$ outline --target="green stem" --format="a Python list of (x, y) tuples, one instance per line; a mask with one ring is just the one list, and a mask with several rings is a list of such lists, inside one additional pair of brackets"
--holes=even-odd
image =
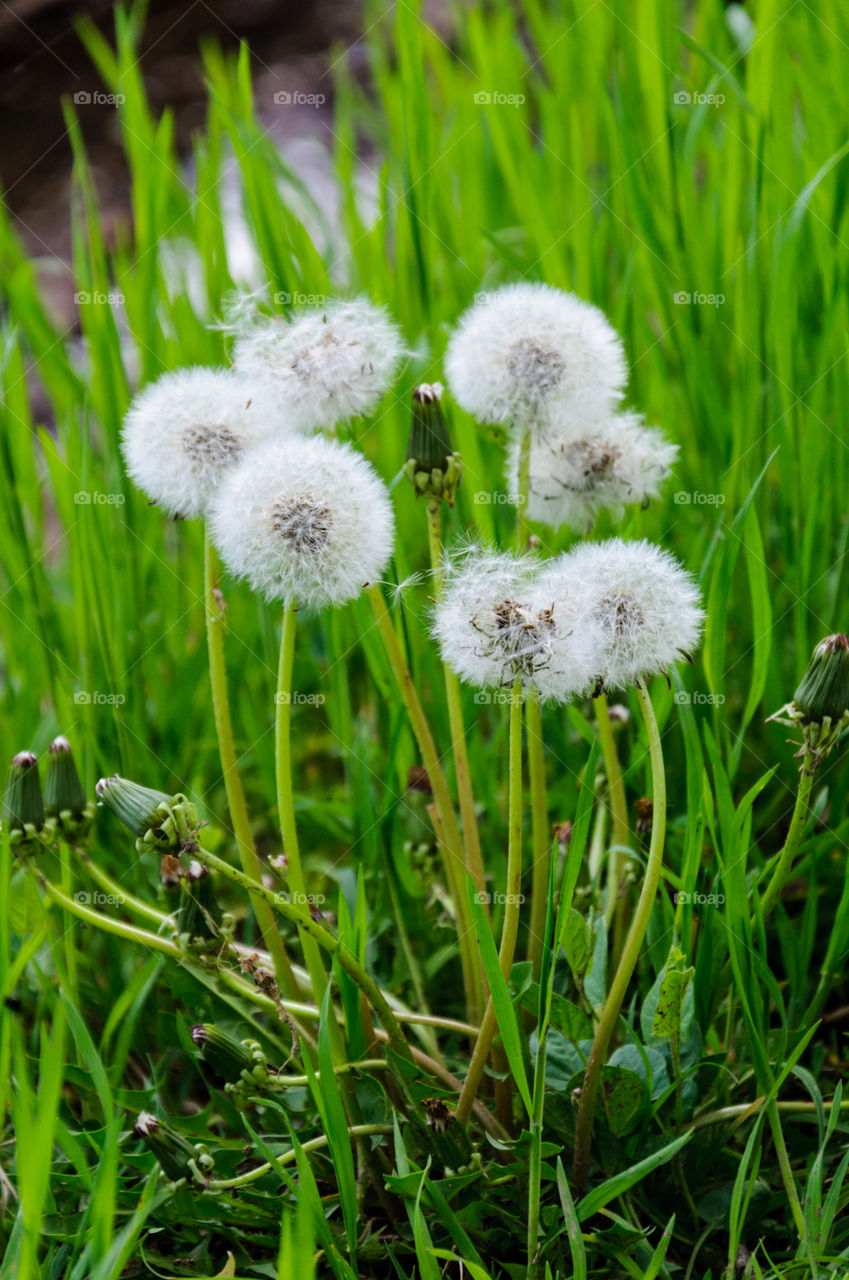
[(164, 921), (169, 918), (169, 914), (151, 906), (125, 889), (123, 885), (108, 875), (87, 852), (78, 851), (79, 858), (88, 876), (108, 894), (115, 897), (123, 908), (160, 927)]
[(539, 979), (547, 904), (551, 850), (548, 825), (548, 807), (545, 769), (541, 706), (537, 698), (530, 695), (526, 706), (528, 767), (530, 788), (532, 830), (532, 879), (527, 958), (532, 963), (534, 980)]
[(530, 537), (530, 529), (527, 514), (530, 485), (530, 466), (531, 434), (529, 430), (525, 430), (523, 434), (520, 449), (518, 472), (517, 503), (516, 542), (517, 549), (521, 552), (527, 551)]
[(37, 882), (50, 898), (58, 905), (87, 924), (135, 943), (140, 943), (152, 950), (158, 951), (175, 959), (180, 959), (182, 954), (178, 947), (170, 940), (91, 909), (67, 896), (40, 873), (36, 873)]
[[(466, 859), (466, 868), (471, 876), (478, 892), (482, 895), (486, 893), (485, 871), (483, 863), (462, 708), (459, 682), (453, 671), (443, 662), (444, 676), (456, 780)], [(427, 521), (430, 555), (435, 596), (439, 599), (443, 586), (441, 525), (440, 521), (441, 501), (430, 498), (427, 503)]]
[(774, 1098), (767, 1104), (767, 1115), (777, 1153), (781, 1175), (790, 1206), (795, 1225), (800, 1241), (805, 1242), (807, 1231), (804, 1214), (797, 1191), (785, 1142), (775, 1099)]
[(779, 894), (791, 872), (793, 860), (801, 840), (807, 820), (810, 796), (814, 778), (814, 774), (803, 769), (800, 775), (800, 781), (790, 826), (785, 843), (768, 886), (761, 900), (761, 911), (764, 921), (773, 908)]
[(597, 730), (606, 772), (612, 821), (611, 839), (614, 849), (609, 866), (607, 902), (605, 908), (605, 918), (608, 929), (613, 921), (613, 963), (617, 964), (623, 943), (627, 904), (622, 892), (622, 884), (625, 858), (624, 849), (630, 846), (630, 832), (625, 788), (606, 695), (602, 693), (595, 700)]
[[(294, 809), (294, 797), (292, 783), (291, 732), (291, 707), (292, 679), (297, 618), (297, 603), (289, 602), (284, 611), (279, 660), (275, 715), (276, 794), (284, 854), (287, 862), (286, 879), (294, 904), (309, 910), (309, 901), (300, 855)], [(310, 935), (300, 932), (302, 948), (316, 1003), (321, 1006), (327, 983), (326, 973), (318, 947)]]
[(202, 847), (197, 856), (209, 866), (243, 888), (256, 899), (262, 898), (275, 910), (295, 925), (322, 949), (336, 957), (340, 965), (349, 975), (365, 996), (384, 1026), (394, 1049), (405, 1058), (410, 1058), (409, 1049), (398, 1019), (378, 986), (358, 960), (324, 925), (313, 919), (309, 912), (289, 901), (288, 896), (277, 894)]
[[(516, 947), (520, 913), (522, 862), (522, 811), (523, 789), (522, 766), (522, 682), (517, 679), (513, 685), (510, 710), (508, 786), (509, 790), (508, 811), (508, 859), (505, 896), (505, 909), (499, 953), (499, 964), (505, 980), (509, 980)], [(497, 1021), (491, 997), (488, 1002), (466, 1078), (456, 1111), (457, 1119), (463, 1124), (467, 1123), (484, 1071), (490, 1048), (497, 1029)]]
[(584, 1195), (588, 1180), (593, 1122), (602, 1070), (630, 980), (637, 963), (648, 926), (661, 876), (666, 822), (666, 787), (661, 739), (649, 694), (643, 686), (638, 684), (636, 690), (647, 729), (652, 771), (654, 813), (650, 848), (642, 889), (618, 966), (597, 1026), (580, 1096), (576, 1128), (572, 1175), (577, 1194)]
[[(206, 530), (204, 559), (205, 573), (204, 590), (211, 690), (214, 719), (227, 801), (241, 865), (244, 873), (256, 879), (261, 879), (262, 869), (255, 847), (236, 756), (229, 703), (224, 652), (224, 618), (216, 597), (218, 569), (217, 555)], [(257, 921), (265, 947), (271, 956), (278, 987), (292, 998), (298, 994), (290, 963), (270, 909), (262, 902), (255, 905)]]
[(407, 712), (432, 791), (440, 829), (437, 833), (444, 860), (446, 875), (456, 916), (458, 941), (463, 967), (468, 1019), (477, 1022), (482, 1006), (482, 977), (474, 942), (474, 932), (470, 905), (464, 890), (465, 862), (462, 840), (453, 805), (432, 734), (404, 657), (380, 588), (374, 584), (366, 589), (386, 653)]
[[(209, 1190), (219, 1191), (238, 1188), (250, 1185), (268, 1174), (275, 1166), (293, 1164), (297, 1158), (296, 1150), (292, 1149), (276, 1157), (274, 1166), (268, 1161), (232, 1179), (211, 1181), (206, 1185)], [(391, 1134), (394, 1126), (386, 1124), (363, 1124), (350, 1127), (349, 1132), (352, 1137), (361, 1137), (382, 1134)], [(328, 1145), (329, 1138), (325, 1135), (301, 1143), (301, 1151), (310, 1152), (321, 1149)]]

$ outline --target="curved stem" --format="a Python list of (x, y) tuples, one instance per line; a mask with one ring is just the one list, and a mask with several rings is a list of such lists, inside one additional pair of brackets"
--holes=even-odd
[(527, 957), (532, 963), (534, 980), (539, 978), (546, 913), (552, 843), (549, 837), (547, 789), (546, 785), (541, 705), (535, 696), (529, 696), (526, 709), (528, 770), (530, 786), (532, 839), (532, 880)]
[[(283, 1153), (275, 1158), (275, 1166), (268, 1162), (254, 1168), (243, 1174), (231, 1179), (209, 1181), (206, 1185), (206, 1190), (217, 1191), (235, 1189), (249, 1185), (265, 1176), (277, 1165), (286, 1165), (295, 1162), (298, 1153), (292, 1149)], [(386, 1124), (364, 1124), (351, 1127), (348, 1132), (354, 1137), (393, 1133), (393, 1126)], [(301, 1144), (301, 1150), (308, 1153), (326, 1147), (329, 1141), (327, 1135), (322, 1135), (316, 1138), (308, 1140)]]
[(625, 854), (622, 850), (629, 846), (631, 836), (628, 817), (626, 793), (606, 695), (602, 693), (594, 700), (598, 735), (605, 767), (612, 818), (611, 842), (615, 847), (609, 864), (607, 901), (605, 908), (605, 918), (608, 929), (613, 921), (613, 964), (617, 963), (623, 945), (626, 914), (626, 900), (621, 896)]
[(182, 954), (178, 947), (172, 941), (94, 910), (67, 896), (40, 873), (36, 873), (37, 882), (50, 898), (65, 910), (78, 918), (85, 923), (133, 942), (140, 943), (152, 950), (161, 952), (175, 959), (180, 959)]
[[(498, 963), (505, 980), (509, 980), (517, 941), (520, 911), (522, 863), (522, 806), (523, 790), (522, 767), (522, 682), (517, 679), (513, 685), (510, 710), (509, 743), (508, 859), (505, 898), (505, 909)], [(463, 1125), (467, 1122), (483, 1075), (490, 1048), (497, 1029), (497, 1023), (493, 1003), (490, 997), (456, 1111), (457, 1118)]]
[[(255, 847), (236, 756), (228, 696), (224, 650), (224, 620), (217, 596), (218, 561), (208, 531), (205, 531), (204, 562), (204, 594), (213, 713), (227, 801), (241, 865), (244, 873), (261, 880), (262, 869)], [(266, 904), (256, 903), (256, 919), (266, 948), (271, 955), (278, 987), (289, 996), (296, 996), (297, 990), (290, 963), (270, 910)]]
[[(308, 910), (309, 902), (300, 855), (294, 809), (294, 797), (292, 783), (291, 734), (291, 710), (292, 678), (298, 605), (291, 601), (284, 609), (275, 704), (275, 769), (278, 815), (287, 867), (286, 876), (293, 903)], [(300, 932), (301, 944), (316, 1003), (321, 1005), (327, 983), (326, 973), (317, 945), (309, 935)]]
[(761, 900), (761, 910), (764, 921), (773, 908), (779, 894), (791, 871), (794, 857), (801, 841), (807, 819), (810, 796), (814, 778), (813, 773), (802, 770), (794, 809), (788, 834), (769, 884)]
[(653, 823), (650, 848), (642, 889), (618, 966), (599, 1020), (581, 1089), (576, 1128), (572, 1175), (577, 1194), (584, 1195), (588, 1179), (593, 1121), (602, 1070), (630, 980), (637, 963), (648, 926), (661, 876), (666, 820), (666, 788), (661, 739), (651, 701), (646, 688), (638, 684), (636, 690), (647, 729), (651, 762), (653, 789)]
[(443, 854), (447, 879), (456, 915), (459, 948), (463, 958), (468, 1018), (477, 1021), (482, 1004), (482, 981), (480, 967), (474, 944), (474, 933), (469, 902), (464, 891), (465, 862), (462, 840), (453, 805), (433, 737), (379, 586), (370, 585), (367, 591), (384, 647), (411, 724), (431, 787), (442, 833), (439, 843)]
[[(482, 856), (460, 693), (459, 682), (453, 671), (443, 662), (446, 695), (453, 754), (467, 869), (479, 893), (484, 895), (486, 890), (485, 873)], [(440, 521), (441, 501), (430, 498), (427, 503), (427, 520), (430, 555), (435, 596), (439, 599), (443, 586), (441, 525)]]
[(115, 897), (120, 905), (141, 918), (160, 927), (170, 914), (151, 906), (125, 889), (123, 885), (108, 875), (89, 854), (80, 850), (77, 855), (86, 872), (106, 893)]

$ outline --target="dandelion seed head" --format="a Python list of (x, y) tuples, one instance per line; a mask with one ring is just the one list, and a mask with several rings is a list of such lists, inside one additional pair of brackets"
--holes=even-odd
[[(527, 514), (530, 519), (556, 527), (564, 525), (577, 530), (590, 529), (601, 510), (609, 510), (614, 519), (621, 519), (627, 505), (643, 504), (657, 497), (677, 458), (678, 448), (657, 429), (646, 426), (641, 415), (621, 412), (577, 424), (578, 434), (572, 434), (576, 423), (556, 425), (543, 436), (531, 436)], [(514, 440), (507, 455), (508, 488), (515, 497), (518, 492), (520, 443)]]
[(445, 366), (447, 383), (459, 404), (480, 420), (543, 430), (552, 412), (565, 407), (575, 413), (604, 410), (620, 402), (628, 373), (622, 343), (600, 309), (580, 298), (544, 284), (517, 283), (486, 293), (462, 315), (446, 351)]
[(274, 389), (258, 381), (249, 381), (228, 370), (193, 367), (165, 374), (136, 394), (122, 426), (122, 449), (127, 470), (134, 482), (169, 514), (190, 517), (202, 515), (223, 476), (251, 446), (270, 435), (288, 435), (295, 429)]
[(394, 519), (388, 491), (370, 463), (350, 446), (319, 436), (295, 436), (284, 441), (267, 441), (255, 447), (228, 474), (210, 508), (210, 525), (214, 542), (229, 570), (267, 598), (313, 607), (341, 604), (358, 596), (366, 582), (378, 580), (384, 572), (393, 548)]
[(594, 638), (593, 678), (609, 690), (623, 688), (652, 675), (667, 671), (698, 645), (704, 616), (698, 586), (671, 553), (645, 540), (628, 542), (613, 539), (599, 543), (584, 543), (550, 563), (540, 576), (539, 589), (556, 600), (572, 600), (579, 610), (578, 626)]
[(395, 379), (404, 351), (401, 333), (387, 311), (363, 296), (347, 300), (334, 300), (322, 309), (307, 310), (290, 318), (256, 316), (238, 333), (233, 352), (234, 366), (244, 375), (272, 380), (300, 428), (331, 427), (344, 419), (371, 412)]

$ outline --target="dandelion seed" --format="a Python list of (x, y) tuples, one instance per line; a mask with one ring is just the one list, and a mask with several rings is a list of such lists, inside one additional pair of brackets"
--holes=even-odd
[(270, 441), (257, 446), (226, 478), (212, 503), (210, 514), (212, 536), (228, 569), (267, 597), (314, 607), (341, 604), (358, 596), (366, 582), (380, 579), (392, 552), (394, 520), (387, 489), (367, 460), (350, 447), (322, 437), (295, 437), (284, 442)]
[(607, 690), (627, 687), (652, 675), (667, 671), (698, 644), (704, 615), (698, 586), (670, 553), (646, 541), (625, 542), (618, 538), (603, 542), (582, 544), (549, 564), (540, 577), (539, 590), (556, 601), (571, 600), (580, 611), (579, 629), (592, 633), (597, 647), (593, 661), (593, 678)]
[(203, 515), (222, 477), (250, 447), (269, 435), (284, 435), (294, 431), (291, 419), (282, 408), (279, 394), (258, 380), (249, 381), (230, 371), (196, 367), (169, 372), (145, 388), (135, 397), (122, 427), (122, 448), (128, 472), (136, 484), (169, 514), (187, 517)]
[[(580, 530), (590, 529), (601, 510), (609, 510), (614, 519), (621, 519), (626, 505), (643, 504), (659, 495), (661, 483), (669, 474), (678, 454), (678, 446), (668, 441), (659, 430), (646, 426), (639, 414), (612, 415), (574, 436), (556, 429), (541, 437), (532, 437), (529, 461), (529, 484), (526, 515), (531, 519), (555, 527), (563, 525)], [(520, 444), (514, 441), (509, 452), (507, 465), (508, 485), (513, 496), (517, 496)]]
[(543, 284), (519, 283), (503, 287), (483, 296), (461, 318), (449, 342), (445, 361), (446, 377), (453, 395), (462, 407), (482, 421), (543, 430), (553, 410), (563, 408), (575, 414), (604, 411), (620, 402), (628, 373), (621, 341), (599, 308), (575, 296)]
[(242, 375), (271, 380), (300, 428), (331, 427), (344, 419), (371, 412), (394, 381), (404, 350), (401, 332), (385, 310), (364, 297), (331, 302), (326, 308), (306, 311), (292, 318), (255, 316), (253, 322), (238, 335), (233, 352), (234, 365)]

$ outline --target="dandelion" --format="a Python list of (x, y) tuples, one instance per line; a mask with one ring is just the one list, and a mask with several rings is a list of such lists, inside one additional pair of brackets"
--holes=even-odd
[[(608, 417), (576, 435), (556, 431), (532, 439), (530, 446), (526, 517), (556, 527), (563, 525), (579, 530), (589, 530), (602, 510), (609, 510), (614, 519), (621, 519), (626, 505), (643, 504), (656, 497), (678, 454), (678, 446), (668, 441), (660, 431), (646, 426), (640, 414), (627, 413)], [(515, 440), (508, 455), (507, 472), (510, 491), (516, 497), (519, 488), (520, 444)]]
[(166, 373), (135, 396), (122, 427), (122, 447), (127, 469), (134, 482), (170, 515), (189, 517), (203, 515), (221, 479), (252, 445), (270, 435), (286, 434), (294, 429), (278, 395), (258, 379), (250, 381), (228, 370), (194, 367)]
[(242, 375), (271, 380), (300, 428), (331, 427), (341, 420), (371, 412), (392, 384), (405, 351), (401, 333), (385, 309), (362, 297), (331, 302), (326, 308), (306, 311), (292, 319), (258, 316), (237, 337), (233, 353), (234, 366)]
[(600, 689), (611, 690), (642, 682), (649, 676), (663, 672), (688, 655), (698, 642), (704, 617), (698, 586), (670, 553), (646, 541), (625, 542), (618, 538), (603, 542), (582, 544), (550, 564), (540, 577), (539, 589), (555, 602), (570, 600), (580, 611), (579, 631), (585, 628), (598, 646), (594, 658), (594, 677)]
[(575, 296), (543, 284), (517, 283), (487, 293), (462, 315), (449, 343), (445, 363), (447, 382), (457, 402), (481, 421), (513, 424), (532, 429), (542, 429), (554, 408), (578, 414), (608, 409), (620, 401), (628, 374), (622, 343), (599, 308)]
[(358, 596), (366, 582), (380, 579), (392, 552), (394, 521), (388, 491), (368, 461), (349, 446), (323, 437), (296, 437), (284, 442), (270, 441), (256, 447), (223, 482), (210, 508), (211, 533), (225, 564), (236, 577), (245, 578), (251, 587), (269, 598), (316, 607), (342, 604)]
[(530, 555), (519, 556), (475, 546), (464, 549), (446, 564), (445, 593), (435, 609), (433, 630), (445, 662), (463, 680), (479, 688), (507, 688), (517, 679), (540, 697), (564, 701), (589, 684), (592, 676), (590, 632), (575, 630), (578, 614), (571, 600), (551, 601), (536, 583), (540, 563)]

